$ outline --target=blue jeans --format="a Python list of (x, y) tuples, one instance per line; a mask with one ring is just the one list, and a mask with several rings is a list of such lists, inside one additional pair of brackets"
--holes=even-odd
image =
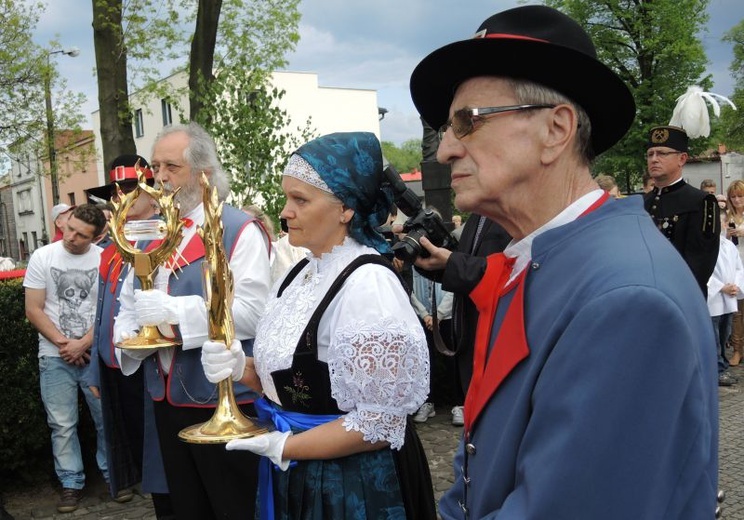
[(718, 352), (718, 371), (719, 375), (729, 368), (729, 363), (726, 357), (726, 344), (731, 333), (733, 313), (721, 315), (712, 317), (712, 321), (715, 334), (716, 344)]
[(59, 357), (42, 356), (39, 360), (40, 383), (41, 395), (47, 416), (47, 421), (52, 431), (51, 437), (55, 469), (58, 478), (63, 488), (83, 489), (85, 482), (85, 475), (77, 429), (78, 421), (78, 386), (83, 391), (97, 431), (97, 441), (96, 462), (108, 483), (103, 425), (100, 400), (94, 397), (90, 391), (85, 380), (86, 367), (78, 367), (67, 363)]

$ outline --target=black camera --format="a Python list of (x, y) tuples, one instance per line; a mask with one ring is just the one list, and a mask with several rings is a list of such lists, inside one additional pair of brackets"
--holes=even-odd
[(389, 164), (384, 171), (386, 178), (394, 193), (395, 203), (404, 214), (409, 217), (403, 225), (403, 230), (406, 234), (392, 245), (392, 249), (396, 258), (413, 263), (419, 256), (423, 258), (430, 256), (428, 251), (420, 244), (420, 238), (425, 237), (436, 246), (454, 250), (457, 246), (458, 242), (448, 231), (440, 216), (432, 210), (423, 207), (418, 197), (411, 189), (406, 186), (393, 166)]

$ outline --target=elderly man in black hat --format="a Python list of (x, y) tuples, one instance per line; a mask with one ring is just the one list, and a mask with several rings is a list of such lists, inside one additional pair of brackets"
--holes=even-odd
[(473, 38), (447, 45), (431, 53), (415, 68), (411, 80), (412, 97), (423, 118), (443, 136), (436, 159), (450, 165), (456, 207), (494, 219), (514, 238), (502, 254), (489, 255), (483, 278), (470, 295), (480, 312), (476, 334), (473, 376), (466, 400), (463, 439), (455, 457), (455, 484), (443, 497), (439, 507), (443, 518), (695, 519), (712, 517), (716, 506), (717, 470), (717, 382), (713, 335), (704, 301), (686, 264), (653, 225), (638, 199), (615, 200), (597, 186), (589, 169), (594, 157), (620, 140), (634, 120), (635, 104), (627, 86), (597, 58), (592, 41), (578, 24), (553, 8), (526, 5), (487, 18)]
[(661, 126), (651, 129), (647, 144), (646, 156), (649, 175), (653, 179), (655, 188), (644, 196), (644, 206), (661, 232), (667, 237), (682, 256), (692, 272), (705, 297), (707, 298), (707, 284), (714, 270), (718, 256), (720, 228), (719, 207), (714, 194), (707, 193), (688, 184), (682, 178), (682, 170), (688, 158), (688, 136), (684, 129), (673, 126)]
[[(111, 243), (102, 250), (98, 281), (98, 295), (90, 369), (88, 379), (92, 391), (101, 398), (107, 460), (110, 471), (110, 492), (115, 501), (124, 502), (133, 498), (132, 487), (141, 481), (143, 491), (152, 495), (156, 516), (160, 519), (173, 518), (154, 421), (150, 400), (144, 400), (144, 382), (141, 370), (129, 378), (122, 374), (112, 338), (115, 317), (119, 311), (119, 295), (129, 266), (124, 263), (115, 245)], [(117, 187), (125, 194), (136, 189), (140, 172), (144, 175), (145, 182), (152, 187), (155, 178), (147, 160), (137, 154), (125, 154), (113, 160), (109, 169), (109, 183), (85, 191), (89, 199), (99, 204), (106, 203), (117, 196)], [(127, 220), (143, 220), (157, 218), (159, 211), (157, 201), (142, 192), (132, 205), (126, 216)]]

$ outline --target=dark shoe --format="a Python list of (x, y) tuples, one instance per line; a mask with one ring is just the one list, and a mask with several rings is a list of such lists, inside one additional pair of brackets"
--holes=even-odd
[(729, 374), (726, 372), (724, 372), (718, 375), (718, 385), (721, 386), (731, 386), (735, 384), (736, 384), (736, 380)]
[(77, 510), (79, 503), (82, 498), (83, 490), (81, 489), (63, 488), (60, 500), (57, 504), (57, 510), (61, 513), (68, 513)]
[(118, 503), (125, 503), (130, 501), (133, 499), (134, 493), (132, 489), (125, 489), (118, 491), (116, 495), (113, 500)]

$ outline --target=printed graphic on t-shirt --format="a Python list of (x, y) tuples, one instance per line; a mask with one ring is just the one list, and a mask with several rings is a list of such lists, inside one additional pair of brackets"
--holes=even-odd
[(62, 333), (67, 337), (73, 339), (80, 339), (91, 327), (90, 316), (80, 312), (80, 307), (89, 297), (94, 284), (97, 279), (98, 269), (85, 270), (75, 269), (69, 269), (65, 271), (52, 267), (51, 272), (55, 287), (55, 293), (58, 299), (59, 311), (59, 326)]

